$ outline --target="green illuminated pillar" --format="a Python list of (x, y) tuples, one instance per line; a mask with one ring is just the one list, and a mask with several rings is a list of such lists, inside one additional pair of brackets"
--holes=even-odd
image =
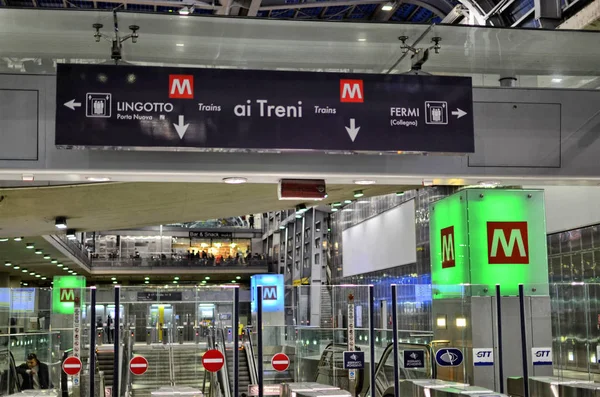
[(441, 200), (432, 205), (430, 217), (430, 234), (432, 283), (434, 287), (434, 299), (453, 297), (457, 285), (464, 284), (488, 286), (487, 291), (492, 296), (496, 283), (501, 285), (502, 295), (517, 295), (519, 284), (536, 284), (535, 292), (526, 288), (529, 294), (548, 295), (548, 274), (545, 214), (543, 191), (539, 190), (495, 189), (466, 189)]

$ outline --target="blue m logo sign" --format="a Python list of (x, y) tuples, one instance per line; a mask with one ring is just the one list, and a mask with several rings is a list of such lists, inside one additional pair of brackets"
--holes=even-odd
[(277, 300), (277, 287), (275, 286), (264, 286), (263, 289), (263, 300)]

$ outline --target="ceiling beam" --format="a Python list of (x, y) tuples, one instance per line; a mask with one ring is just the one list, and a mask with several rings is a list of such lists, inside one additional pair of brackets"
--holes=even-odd
[(351, 6), (359, 4), (380, 4), (385, 2), (385, 0), (333, 0), (335, 1), (320, 2), (312, 1), (300, 4), (282, 4), (266, 6), (261, 6), (258, 10), (265, 11), (283, 10), (292, 9), (312, 8), (319, 7), (326, 7), (343, 6)]
[[(190, 4), (185, 4), (180, 1), (160, 0), (131, 0), (125, 2), (131, 4), (144, 5), (157, 6), (172, 7), (176, 9), (182, 8), (184, 5), (193, 6), (197, 9), (201, 9), (216, 10), (222, 7), (218, 5), (213, 5), (202, 2), (194, 2)], [(122, 0), (102, 0), (103, 2), (108, 3), (116, 4), (120, 5), (126, 3)], [(94, 5), (96, 9), (96, 1), (93, 1)]]

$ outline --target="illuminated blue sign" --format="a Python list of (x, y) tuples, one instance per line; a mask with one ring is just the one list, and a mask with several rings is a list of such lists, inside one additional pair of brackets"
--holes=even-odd
[(283, 275), (269, 274), (262, 275), (255, 275), (251, 277), (251, 308), (252, 312), (256, 312), (257, 308), (256, 300), (257, 298), (257, 286), (263, 286), (263, 294), (262, 298), (263, 304), (263, 312), (278, 312), (284, 310), (284, 282)]

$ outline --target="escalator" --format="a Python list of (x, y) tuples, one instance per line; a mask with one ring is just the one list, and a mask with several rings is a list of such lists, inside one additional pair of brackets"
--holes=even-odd
[(96, 353), (97, 354), (98, 370), (104, 374), (104, 378), (105, 386), (112, 388), (113, 384), (114, 370), (114, 348), (111, 346), (99, 346)]
[(234, 388), (234, 381), (238, 382), (238, 388), (240, 396), (234, 396), (235, 397), (239, 397), (243, 394), (248, 394), (248, 387), (249, 385), (258, 383), (253, 347), (250, 338), (248, 337), (249, 333), (245, 332), (241, 341), (241, 345), (239, 349), (238, 358), (238, 375), (237, 379), (234, 379), (234, 360), (233, 343), (226, 345), (223, 338), (221, 343), (225, 346), (226, 365), (224, 368), (227, 372), (225, 377), (228, 379), (230, 393), (233, 397)]

